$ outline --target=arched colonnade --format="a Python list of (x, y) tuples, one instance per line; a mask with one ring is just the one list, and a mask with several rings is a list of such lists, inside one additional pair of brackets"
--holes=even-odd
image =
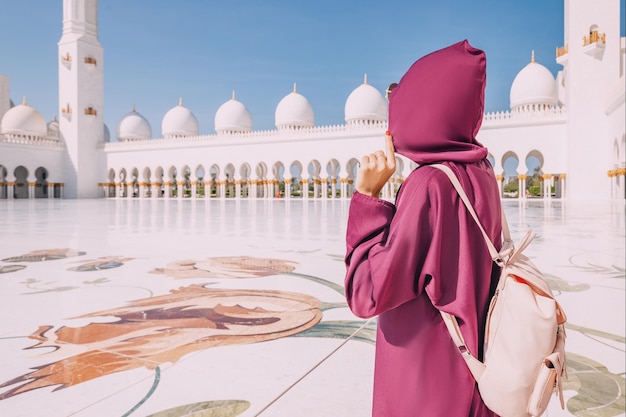
[[(354, 192), (354, 182), (359, 162), (357, 158), (350, 158), (344, 161), (333, 158), (323, 161), (315, 159), (305, 162), (298, 160), (287, 163), (281, 161), (252, 163), (246, 162), (239, 164), (230, 162), (223, 164), (213, 163), (194, 165), (190, 164), (151, 167), (147, 166), (137, 166), (109, 168), (106, 181), (100, 184), (101, 196), (109, 198), (251, 198), (259, 199), (270, 198), (330, 199), (335, 198), (349, 198)], [(396, 171), (383, 192), (383, 198), (392, 198), (403, 181), (406, 173), (404, 160), (398, 156)]]
[(12, 166), (0, 164), (0, 199), (21, 199), (44, 198), (63, 198), (63, 193), (64, 183), (59, 181), (52, 181), (48, 168), (41, 166), (30, 166), (27, 164), (21, 164)]

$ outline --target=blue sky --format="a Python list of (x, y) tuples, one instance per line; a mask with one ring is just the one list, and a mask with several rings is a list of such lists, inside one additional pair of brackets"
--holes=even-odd
[[(563, 0), (504, 1), (500, 0), (457, 1), (449, 0), (430, 1), (252, 0), (217, 1), (213, 0), (99, 0), (99, 37), (104, 50), (105, 86), (105, 120), (113, 136), (118, 122), (133, 106), (150, 121), (154, 137), (160, 137), (162, 116), (182, 99), (198, 118), (202, 135), (214, 133), (214, 116), (219, 106), (230, 99), (233, 89), (252, 114), (254, 130), (274, 129), (274, 112), (279, 101), (293, 90), (293, 82), (314, 108), (317, 125), (344, 124), (344, 104), (349, 94), (362, 83), (366, 72), (370, 84), (383, 92), (389, 83), (398, 80), (415, 60), (430, 52), (466, 38), (475, 46), (486, 51), (488, 64), (486, 111), (509, 110), (509, 88), (517, 73), (529, 62), (533, 49), (537, 60), (555, 75), (562, 67), (555, 62), (555, 48), (563, 45)], [(62, 0), (0, 0), (0, 73), (11, 77), (10, 96), (17, 105), (23, 97), (49, 121), (57, 114), (57, 44), (62, 30)], [(625, 0), (619, 0), (623, 13)], [(620, 29), (624, 37), (623, 17)]]

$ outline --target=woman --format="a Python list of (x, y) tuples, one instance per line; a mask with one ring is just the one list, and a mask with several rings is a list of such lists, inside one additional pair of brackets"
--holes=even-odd
[[(389, 131), (386, 136), (386, 152), (380, 151), (363, 157), (357, 174), (356, 191), (351, 200), (347, 229), (346, 279), (345, 284), (347, 301), (355, 315), (366, 318), (378, 315), (374, 384), (373, 415), (389, 417), (441, 417), (494, 416), (482, 401), (474, 380), (445, 327), (438, 309), (456, 315), (470, 351), (482, 358), (482, 343), (488, 303), (499, 272), (492, 262), (481, 233), (445, 173), (427, 164), (444, 163), (455, 172), (496, 248), (501, 246), (501, 210), (498, 186), (484, 147), (475, 139), (483, 118), (486, 63), (484, 52), (463, 41), (432, 53), (416, 61), (389, 95)], [(395, 205), (378, 197), (382, 188), (395, 170), (395, 150), (420, 165), (409, 175), (398, 193)]]

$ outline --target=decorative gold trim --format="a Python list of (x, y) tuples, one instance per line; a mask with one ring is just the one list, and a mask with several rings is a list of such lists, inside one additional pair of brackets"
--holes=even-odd
[(97, 62), (95, 58), (91, 57), (86, 57), (85, 56), (84, 61), (86, 64), (90, 64), (97, 65)]
[(518, 177), (518, 179), (522, 180), (526, 180), (527, 179), (527, 175), (523, 174), (519, 174)]
[(92, 115), (96, 116), (97, 115), (97, 111), (92, 107), (90, 106), (86, 108), (85, 107), (84, 114), (87, 115)]
[(72, 59), (68, 51), (65, 56), (62, 56), (60, 57), (62, 62), (67, 63), (71, 63)]
[(556, 58), (558, 58), (564, 55), (568, 54), (568, 46), (567, 44), (559, 48), (558, 46), (556, 49)]
[(543, 177), (544, 180), (550, 180), (552, 178), (552, 174), (544, 174)]
[(500, 182), (504, 180), (504, 176), (502, 175), (496, 175), (496, 179), (499, 183)]
[(587, 46), (593, 43), (602, 42), (600, 43), (606, 44), (606, 33), (604, 33), (600, 34), (596, 29), (589, 34), (589, 36), (584, 36), (583, 39), (583, 46)]

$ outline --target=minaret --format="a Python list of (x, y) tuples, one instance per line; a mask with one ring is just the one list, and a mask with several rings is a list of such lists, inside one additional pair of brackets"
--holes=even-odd
[(620, 2), (616, 0), (564, 0), (564, 7), (564, 53), (557, 57), (557, 62), (563, 66), (564, 79), (565, 105), (567, 113), (567, 165), (566, 190), (567, 198), (576, 199), (609, 199), (611, 183), (606, 173), (611, 167), (610, 159), (611, 145), (608, 119), (605, 112), (607, 100), (618, 82), (620, 75)]
[(9, 81), (9, 77), (4, 75), (0, 74), (0, 123), (5, 113), (9, 110), (10, 106)]
[(98, 196), (98, 183), (102, 154), (96, 147), (104, 140), (103, 95), (103, 50), (98, 40), (97, 25), (97, 0), (63, 0), (63, 34), (58, 44), (59, 60), (59, 128), (66, 145), (67, 153), (64, 176), (65, 181), (64, 194), (65, 198), (94, 198)]

